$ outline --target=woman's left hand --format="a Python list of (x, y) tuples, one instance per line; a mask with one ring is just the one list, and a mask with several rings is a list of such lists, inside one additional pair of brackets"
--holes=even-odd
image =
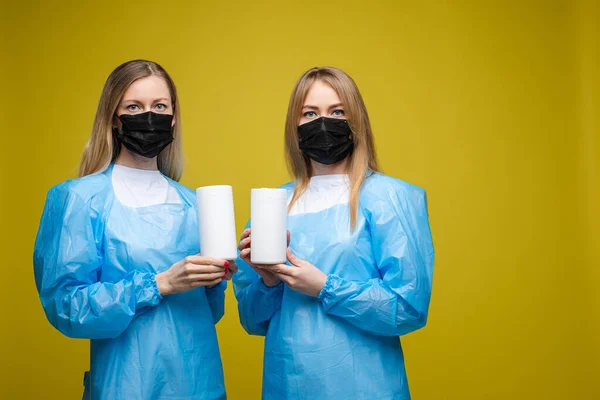
[(273, 273), (282, 281), (291, 288), (297, 291), (310, 296), (317, 297), (325, 285), (328, 276), (311, 264), (294, 256), (288, 247), (287, 252), (287, 260), (295, 266), (289, 266), (285, 264), (265, 265), (260, 265), (260, 267)]

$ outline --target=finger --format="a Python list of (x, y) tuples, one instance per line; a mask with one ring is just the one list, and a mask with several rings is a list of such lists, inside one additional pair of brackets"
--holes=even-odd
[(196, 281), (192, 283), (192, 287), (211, 286), (215, 286), (222, 282), (223, 278), (222, 276), (218, 278), (211, 281)]
[(291, 267), (285, 264), (276, 264), (274, 265), (266, 265), (260, 266), (263, 268), (275, 274), (280, 274), (288, 276), (290, 276), (294, 275), (297, 271), (296, 267)]
[(189, 263), (199, 265), (213, 265), (218, 266), (225, 267), (225, 264), (229, 262), (227, 260), (210, 257), (199, 256), (195, 255), (197, 256), (190, 256), (186, 257), (186, 263)]
[(251, 230), (252, 229), (248, 228), (244, 230), (240, 239), (240, 241), (244, 240), (244, 239), (249, 237), (251, 234)]
[(185, 267), (185, 272), (188, 276), (191, 275), (222, 272), (226, 269), (223, 267), (212, 265), (205, 265), (187, 264)]
[(225, 281), (224, 277), (221, 277), (213, 281), (212, 285), (216, 285), (220, 284), (224, 279)]
[(224, 279), (225, 277), (225, 280), (231, 280), (232, 278), (232, 272), (230, 271), (225, 275)]
[(222, 270), (221, 272), (198, 274), (188, 276), (188, 281), (191, 282), (206, 281), (210, 281), (214, 280), (218, 278), (223, 278), (224, 274)]
[(251, 238), (249, 237), (240, 241), (239, 246), (238, 244), (238, 249), (241, 250), (242, 250), (250, 246), (251, 242)]
[(242, 250), (241, 251), (239, 256), (247, 262), (248, 262), (251, 253), (251, 249), (250, 248), (246, 248)]
[(267, 264), (255, 264), (254, 267), (265, 271), (274, 272), (275, 264), (271, 265)]

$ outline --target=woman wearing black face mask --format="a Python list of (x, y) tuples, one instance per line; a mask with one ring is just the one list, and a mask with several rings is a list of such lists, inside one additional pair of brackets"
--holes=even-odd
[(85, 148), (80, 168), (80, 178), (57, 185), (48, 194), (34, 249), (34, 270), (41, 301), (49, 321), (64, 334), (70, 337), (91, 339), (91, 368), (85, 379), (84, 398), (103, 399), (225, 399), (223, 375), (215, 328), (224, 311), (224, 293), (226, 282), (237, 269), (235, 263), (199, 256), (198, 223), (194, 192), (178, 183), (182, 170), (181, 135), (179, 105), (175, 86), (166, 71), (155, 62), (136, 60), (121, 65), (109, 76), (102, 93), (91, 136)]
[(263, 378), (263, 399), (410, 399), (404, 360), (398, 337), (423, 327), (426, 323), (431, 292), (434, 255), (424, 190), (378, 172), (370, 125), (365, 106), (356, 85), (348, 75), (336, 68), (316, 68), (308, 71), (300, 78), (292, 93), (286, 123), (286, 145), (288, 161), (295, 181), (284, 186), (289, 194), (288, 226), (292, 235), (287, 258), (291, 265), (253, 265), (250, 261), (251, 231), (246, 229), (240, 243), (239, 273), (233, 278), (242, 325), (251, 334), (266, 335)]

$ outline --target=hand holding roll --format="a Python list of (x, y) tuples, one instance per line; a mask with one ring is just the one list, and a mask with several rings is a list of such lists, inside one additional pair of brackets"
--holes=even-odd
[(288, 262), (293, 265), (291, 266), (284, 263), (272, 265), (267, 265), (263, 266), (264, 272), (268, 272), (283, 282), (292, 289), (301, 293), (317, 298), (327, 282), (327, 275), (310, 263), (293, 255), (289, 247), (286, 253)]
[(230, 268), (232, 268), (231, 273), (237, 271), (237, 265), (226, 260), (196, 255), (197, 256), (189, 256), (182, 260), (172, 265), (167, 271), (157, 274), (155, 278), (159, 291), (163, 296), (188, 291), (202, 286), (211, 287), (216, 285), (226, 278)]
[[(272, 287), (277, 285), (281, 281), (274, 274), (265, 269), (266, 265), (259, 265), (252, 263), (251, 258), (251, 229), (246, 229), (243, 233), (238, 248), (240, 251), (240, 257), (258, 273), (262, 278), (265, 285)], [(289, 246), (290, 235), (289, 230), (287, 233), (287, 242)]]

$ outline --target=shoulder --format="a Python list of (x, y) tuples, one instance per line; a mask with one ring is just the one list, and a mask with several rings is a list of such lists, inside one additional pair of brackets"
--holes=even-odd
[(425, 189), (399, 179), (379, 173), (372, 173), (365, 181), (361, 193), (361, 201), (363, 205), (369, 208), (387, 204), (405, 209), (408, 208), (417, 208), (426, 207), (426, 193)]
[(425, 196), (425, 189), (399, 179), (380, 173), (374, 173), (365, 180), (363, 187), (363, 192), (373, 195), (386, 196), (392, 193), (413, 197), (414, 196)]
[(48, 193), (48, 200), (53, 199), (57, 199), (75, 201), (87, 203), (99, 196), (104, 197), (110, 190), (111, 185), (109, 177), (106, 173), (98, 173), (75, 179), (68, 180), (52, 187)]
[(95, 220), (102, 215), (112, 204), (112, 189), (110, 179), (105, 173), (100, 173), (65, 181), (51, 188), (48, 192), (46, 199), (45, 212), (49, 216), (54, 216), (61, 215), (63, 219), (82, 218), (91, 218)]

